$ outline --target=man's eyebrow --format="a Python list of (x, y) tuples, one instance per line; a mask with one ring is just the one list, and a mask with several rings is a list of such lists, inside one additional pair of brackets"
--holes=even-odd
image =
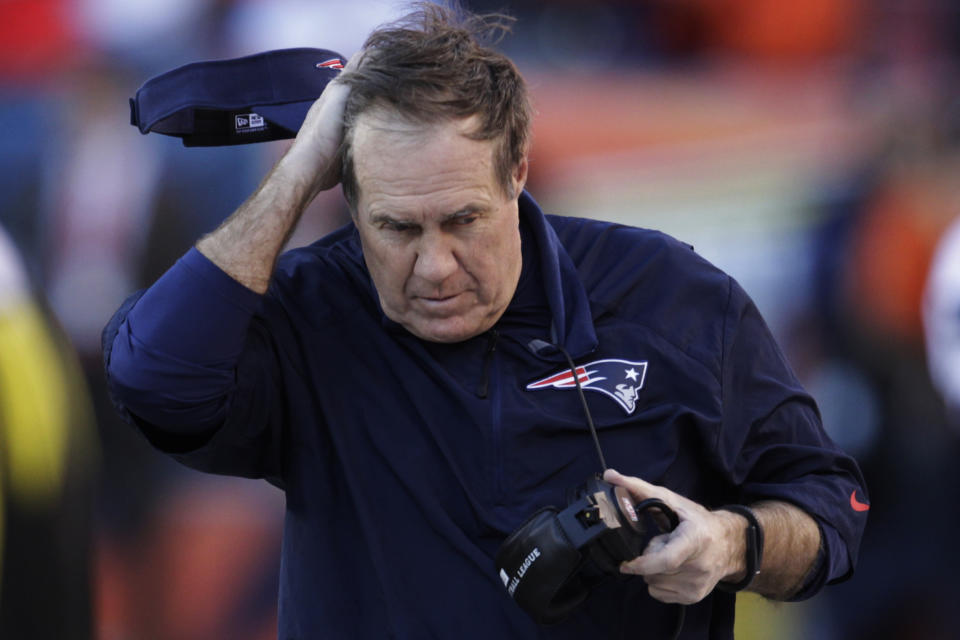
[[(451, 213), (444, 215), (441, 219), (441, 223), (455, 220), (459, 218), (483, 212), (489, 208), (479, 203), (471, 203)], [(397, 216), (384, 212), (370, 213), (369, 221), (374, 224), (385, 223), (418, 224), (417, 221), (407, 219), (402, 216)]]
[(486, 208), (485, 206), (478, 204), (469, 204), (454, 212), (446, 215), (443, 218), (443, 222), (455, 220), (455, 219), (483, 212)]
[(387, 213), (380, 212), (382, 213), (374, 213), (370, 215), (370, 219), (371, 223), (398, 223), (411, 224), (410, 221), (395, 217)]

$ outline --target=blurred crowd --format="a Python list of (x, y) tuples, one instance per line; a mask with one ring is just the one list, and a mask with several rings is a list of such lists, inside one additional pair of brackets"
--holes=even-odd
[[(960, 523), (960, 348), (960, 231), (948, 232), (960, 212), (960, 6), (947, 0), (665, 0), (477, 0), (462, 3), (477, 11), (504, 10), (518, 18), (513, 33), (499, 44), (528, 76), (537, 112), (529, 189), (548, 212), (617, 220), (673, 233), (737, 278), (758, 303), (802, 380), (818, 400), (828, 432), (861, 461), (873, 505), (856, 576), (805, 604), (776, 606), (744, 597), (738, 620), (738, 638), (952, 638), (960, 636), (959, 585), (951, 573), (960, 563), (951, 535)], [(1, 0), (0, 5), (0, 593), (0, 638), (176, 639), (273, 637), (283, 496), (265, 483), (203, 476), (165, 460), (114, 415), (104, 388), (99, 333), (126, 295), (149, 284), (198, 238), (234, 211), (285, 147), (285, 142), (218, 148), (187, 148), (159, 134), (141, 135), (129, 123), (128, 100), (147, 79), (182, 64), (288, 47), (321, 47), (352, 56), (371, 28), (403, 13), (404, 4), (388, 0)], [(290, 243), (305, 244), (350, 219), (337, 190), (318, 197)]]

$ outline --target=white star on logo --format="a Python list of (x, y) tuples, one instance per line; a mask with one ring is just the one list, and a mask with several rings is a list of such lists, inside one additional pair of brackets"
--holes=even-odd
[(631, 368), (625, 371), (625, 377), (631, 379), (632, 381), (636, 381), (638, 376), (638, 372), (633, 368)]

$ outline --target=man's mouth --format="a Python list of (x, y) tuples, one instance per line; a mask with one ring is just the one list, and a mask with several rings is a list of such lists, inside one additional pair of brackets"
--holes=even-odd
[(418, 296), (418, 299), (423, 302), (429, 304), (442, 304), (453, 300), (459, 297), (461, 294), (456, 294), (444, 296)]
[(457, 294), (442, 296), (418, 296), (414, 298), (421, 306), (433, 313), (442, 313), (451, 311), (460, 304), (463, 293), (455, 293)]

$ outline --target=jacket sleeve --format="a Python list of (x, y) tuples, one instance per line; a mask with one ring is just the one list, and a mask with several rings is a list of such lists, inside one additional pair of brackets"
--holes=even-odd
[(189, 251), (150, 288), (129, 298), (115, 314), (103, 332), (104, 359), (111, 400), (124, 418), (139, 428), (154, 446), (192, 467), (211, 472), (279, 480), (278, 434), (272, 433), (276, 421), (269, 418), (275, 397), (270, 379), (272, 360), (269, 341), (257, 327), (256, 313), (262, 297), (229, 277), (194, 248)]
[(816, 569), (793, 599), (800, 600), (814, 595), (823, 585), (848, 579), (853, 572), (866, 520), (868, 499), (863, 477), (855, 460), (838, 448), (825, 431), (815, 402), (803, 389), (752, 301), (734, 280), (730, 278), (730, 294), (723, 335), (723, 359), (721, 364), (723, 417), (715, 448), (719, 464), (733, 484), (740, 488), (744, 502), (772, 499), (792, 503), (811, 515), (819, 525), (822, 543), (821, 556)]

